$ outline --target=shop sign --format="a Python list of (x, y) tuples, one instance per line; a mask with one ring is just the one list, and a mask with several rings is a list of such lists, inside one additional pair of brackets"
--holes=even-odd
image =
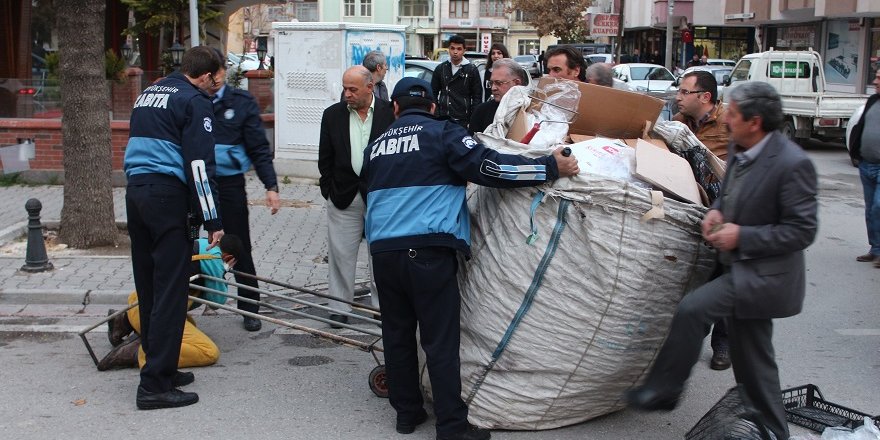
[(815, 28), (811, 26), (796, 26), (792, 27), (785, 27), (779, 28), (776, 46), (779, 47), (808, 47), (813, 45), (815, 40)]
[(589, 17), (589, 22), (590, 36), (594, 37), (611, 36), (617, 36), (619, 24), (619, 14), (591, 14)]

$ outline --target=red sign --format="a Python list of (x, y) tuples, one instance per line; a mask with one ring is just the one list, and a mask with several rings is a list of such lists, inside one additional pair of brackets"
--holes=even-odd
[(590, 36), (594, 37), (607, 36), (617, 36), (619, 24), (619, 14), (591, 14), (588, 19), (589, 21), (589, 26)]

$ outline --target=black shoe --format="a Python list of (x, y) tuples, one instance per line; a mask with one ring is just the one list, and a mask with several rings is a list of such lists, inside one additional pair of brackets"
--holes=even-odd
[(260, 320), (256, 318), (248, 317), (244, 317), (243, 326), (246, 331), (253, 332), (261, 330), (262, 325)]
[(436, 440), (486, 440), (490, 439), (491, 435), (489, 430), (481, 428), (468, 424), (467, 428), (457, 433), (443, 436), (437, 435)]
[[(130, 323), (126, 312), (121, 314), (113, 319), (112, 319), (107, 322), (108, 330), (108, 339), (112, 346), (119, 346), (123, 342), (125, 337), (129, 335), (134, 330)], [(113, 309), (109, 309), (107, 315), (110, 316), (117, 312)]]
[(172, 387), (176, 388), (188, 385), (194, 382), (194, 373), (190, 372), (177, 371), (172, 379)]
[(625, 394), (625, 398), (629, 407), (632, 408), (647, 411), (654, 411), (658, 410), (671, 411), (677, 406), (680, 393), (666, 392), (662, 392), (656, 389), (646, 386), (641, 386), (628, 390)]
[(725, 370), (731, 367), (731, 363), (729, 351), (726, 347), (714, 350), (713, 355), (710, 362), (710, 368), (714, 370)]
[(178, 389), (174, 388), (168, 391), (159, 393), (152, 393), (145, 390), (139, 385), (137, 392), (136, 403), (138, 409), (146, 410), (181, 407), (191, 405), (198, 402), (199, 399), (198, 394), (190, 392), (184, 392)]
[(428, 416), (426, 411), (423, 409), (421, 409), (420, 413), (415, 416), (411, 421), (407, 421), (401, 420), (400, 416), (398, 416), (396, 424), (396, 431), (401, 434), (408, 434), (413, 433), (416, 427), (426, 421)]
[[(330, 314), (329, 317), (330, 320), (336, 322), (344, 324), (348, 324), (349, 320), (348, 321), (348, 316), (336, 314)], [(342, 326), (335, 324), (330, 324), (331, 328), (336, 329), (344, 328)]]

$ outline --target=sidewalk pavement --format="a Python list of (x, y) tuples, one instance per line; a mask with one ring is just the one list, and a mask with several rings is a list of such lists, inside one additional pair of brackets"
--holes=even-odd
[[(70, 306), (79, 305), (79, 313), (88, 313), (88, 304), (103, 304), (100, 314), (106, 313), (107, 304), (125, 304), (127, 296), (134, 290), (130, 256), (125, 252), (100, 255), (93, 251), (67, 250), (48, 250), (48, 256), (55, 270), (39, 273), (29, 273), (19, 270), (25, 263), (24, 237), (26, 232), (27, 213), (24, 207), (27, 199), (36, 198), (42, 202), (41, 221), (45, 224), (59, 221), (63, 202), (63, 186), (17, 186), (0, 187), (0, 200), (4, 200), (4, 208), (0, 213), (0, 271), (0, 316), (13, 316), (37, 309), (36, 305), (58, 305), (57, 312), (66, 311)], [(258, 275), (297, 286), (313, 286), (326, 284), (328, 273), (325, 258), (327, 254), (327, 238), (325, 202), (316, 183), (281, 184), (282, 208), (273, 217), (263, 203), (265, 192), (258, 179), (251, 173), (247, 177), (253, 255)], [(125, 222), (124, 188), (114, 188), (114, 205), (117, 221)], [(357, 281), (368, 279), (366, 245), (362, 244), (357, 270)]]

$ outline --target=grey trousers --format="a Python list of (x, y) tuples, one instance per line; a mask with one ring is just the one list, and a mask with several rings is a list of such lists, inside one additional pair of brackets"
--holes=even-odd
[(772, 338), (773, 323), (771, 319), (738, 319), (734, 317), (734, 303), (736, 295), (730, 273), (726, 272), (720, 276), (686, 295), (679, 304), (668, 335), (646, 380), (646, 385), (670, 393), (681, 393), (694, 365), (698, 361), (704, 339), (708, 333), (710, 325), (720, 319), (727, 318), (731, 361), (736, 382), (742, 385), (747, 397), (767, 428), (774, 432), (779, 439), (787, 439), (789, 434), (783, 404)]
[[(328, 219), (328, 252), (329, 272), (328, 289), (331, 296), (348, 301), (353, 301), (357, 261), (360, 244), (364, 233), (365, 204), (359, 193), (347, 208), (340, 210), (328, 199), (326, 203)], [(372, 306), (378, 307), (377, 291), (373, 282), (371, 257), (368, 261), (368, 272), (370, 276), (370, 287)], [(335, 310), (346, 312), (351, 312), (351, 306), (342, 302), (330, 301), (329, 306)]]

